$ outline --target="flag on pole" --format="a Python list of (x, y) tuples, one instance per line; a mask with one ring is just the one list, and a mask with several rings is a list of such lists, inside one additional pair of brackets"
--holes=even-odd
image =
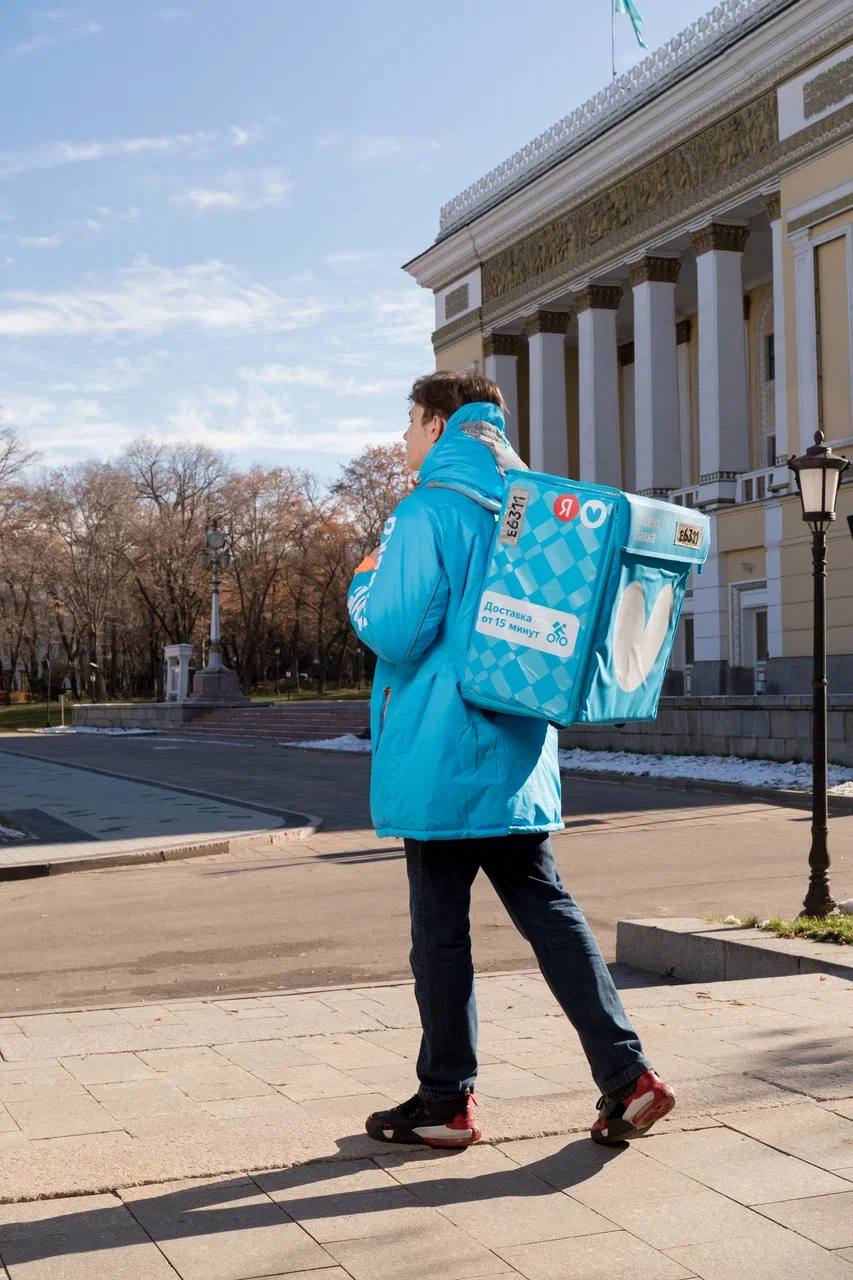
[(613, 0), (613, 12), (617, 14), (627, 14), (630, 18), (638, 44), (644, 49), (648, 48), (643, 38), (643, 26), (644, 20), (639, 10), (633, 0)]

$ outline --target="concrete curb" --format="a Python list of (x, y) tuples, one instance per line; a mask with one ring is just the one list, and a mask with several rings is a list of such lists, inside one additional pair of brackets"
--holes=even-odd
[[(729, 783), (689, 778), (656, 777), (651, 775), (625, 774), (610, 771), (568, 770), (560, 768), (563, 777), (687, 791), (698, 791), (716, 794), (729, 795), (784, 807), (791, 807), (810, 810), (812, 806), (811, 792), (788, 789), (764, 789), (736, 783)], [(837, 796), (829, 795), (829, 812), (840, 815), (853, 813), (853, 796)]]
[(803, 939), (781, 939), (756, 928), (723, 925), (691, 918), (660, 919), (617, 922), (617, 962), (669, 977), (682, 983), (727, 981), (818, 973), (853, 979), (853, 948)]
[[(271, 831), (267, 828), (223, 839), (162, 845), (131, 852), (66, 858), (55, 862), (34, 860), (28, 863), (0, 866), (0, 882), (34, 878), (86, 870), (95, 870), (181, 860), (204, 856), (246, 851), (253, 843), (267, 839), (271, 845), (285, 844), (309, 838), (323, 825), (321, 817), (261, 805), (238, 798), (140, 778), (117, 772), (80, 764), (63, 762), (52, 762), (63, 767), (210, 800), (238, 805), (242, 808), (282, 818), (286, 825)], [(40, 758), (0, 745), (0, 752), (27, 759)]]

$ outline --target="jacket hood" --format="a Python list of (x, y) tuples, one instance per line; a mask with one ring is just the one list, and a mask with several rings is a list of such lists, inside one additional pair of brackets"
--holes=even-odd
[(448, 419), (443, 435), (427, 454), (418, 476), (418, 487), (429, 485), (448, 486), (465, 493), (491, 510), (498, 511), (503, 493), (505, 472), (510, 469), (527, 470), (526, 466), (513, 449), (505, 433), (504, 415), (498, 406), (489, 402), (473, 402), (463, 406)]

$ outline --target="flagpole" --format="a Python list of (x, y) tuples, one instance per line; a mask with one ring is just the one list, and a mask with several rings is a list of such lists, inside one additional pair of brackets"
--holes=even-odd
[(611, 0), (611, 46), (612, 68), (612, 79), (616, 79), (615, 56), (615, 0)]

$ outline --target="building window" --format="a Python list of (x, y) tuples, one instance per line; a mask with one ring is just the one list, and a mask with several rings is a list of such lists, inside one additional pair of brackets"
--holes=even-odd
[(769, 467), (775, 466), (776, 460), (776, 438), (775, 434), (770, 434), (765, 439), (765, 465)]
[(692, 666), (695, 659), (694, 630), (694, 619), (692, 615), (684, 615), (684, 642), (685, 666)]
[(775, 335), (773, 333), (766, 335), (765, 340), (766, 345), (765, 376), (767, 381), (771, 381), (775, 380), (775, 344), (774, 339)]

